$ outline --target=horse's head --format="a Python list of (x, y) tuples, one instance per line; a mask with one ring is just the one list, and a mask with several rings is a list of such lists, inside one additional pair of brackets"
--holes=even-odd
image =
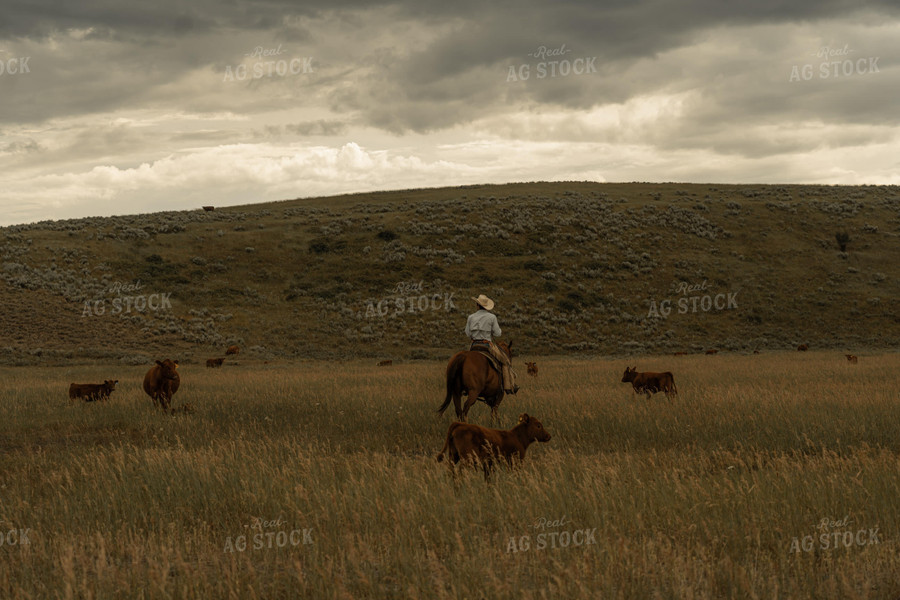
[(495, 343), (509, 358), (511, 360), (513, 356), (511, 352), (512, 341), (507, 342), (497, 341)]

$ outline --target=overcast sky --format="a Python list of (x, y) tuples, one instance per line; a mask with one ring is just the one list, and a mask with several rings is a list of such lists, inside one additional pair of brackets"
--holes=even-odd
[(0, 225), (40, 220), (229, 205), (349, 192), (514, 181), (563, 180), (753, 183), (900, 184), (900, 68), (900, 3), (856, 0), (654, 1), (483, 2), (411, 0), (387, 3), (321, 0), (311, 2), (245, 1), (2, 0), (0, 28)]

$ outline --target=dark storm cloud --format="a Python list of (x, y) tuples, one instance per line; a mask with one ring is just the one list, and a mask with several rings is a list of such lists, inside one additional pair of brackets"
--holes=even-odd
[[(583, 109), (653, 92), (675, 85), (703, 86), (712, 74), (684, 66), (677, 72), (662, 72), (651, 81), (629, 71), (640, 61), (652, 61), (664, 53), (696, 43), (709, 28), (806, 23), (835, 18), (850, 22), (879, 22), (900, 15), (897, 3), (826, 0), (811, 2), (766, 1), (728, 4), (719, 0), (659, 1), (484, 3), (410, 2), (403, 3), (262, 1), (258, 2), (119, 2), (110, 0), (73, 3), (15, 1), (6, 5), (0, 27), (0, 39), (10, 40), (13, 47), (33, 54), (29, 78), (10, 82), (18, 87), (0, 91), (7, 101), (0, 122), (34, 122), (54, 117), (114, 111), (117, 107), (163, 107), (202, 111), (232, 110), (248, 115), (286, 100), (263, 92), (249, 99), (237, 85), (217, 92), (224, 70), (256, 46), (286, 43), (293, 52), (317, 57), (317, 81), (333, 112), (355, 112), (364, 123), (396, 133), (440, 130), (527, 103)], [(555, 48), (565, 44), (570, 57), (595, 57), (596, 75), (508, 83), (508, 68), (539, 61), (529, 56), (541, 46)], [(297, 83), (268, 79), (243, 83), (245, 87), (271, 88)], [(306, 100), (312, 81), (303, 80), (301, 103)], [(45, 40), (61, 45), (63, 52), (51, 50)], [(743, 96), (738, 103), (755, 112)]]

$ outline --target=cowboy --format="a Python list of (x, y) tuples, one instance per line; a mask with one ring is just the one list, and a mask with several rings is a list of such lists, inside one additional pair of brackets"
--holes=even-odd
[(516, 394), (519, 388), (516, 384), (514, 374), (512, 370), (509, 356), (494, 343), (492, 338), (502, 334), (496, 316), (490, 312), (494, 306), (494, 302), (482, 293), (476, 298), (471, 298), (475, 301), (477, 308), (476, 312), (468, 316), (465, 333), (473, 341), (469, 350), (485, 350), (493, 357), (499, 361), (502, 367), (501, 376), (505, 394)]

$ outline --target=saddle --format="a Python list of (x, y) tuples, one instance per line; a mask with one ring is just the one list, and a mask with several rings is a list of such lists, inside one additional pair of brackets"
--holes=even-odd
[(487, 358), (489, 363), (498, 373), (502, 373), (502, 366), (498, 360), (491, 354), (489, 348), (482, 344), (472, 344), (469, 351), (475, 351), (480, 353)]

